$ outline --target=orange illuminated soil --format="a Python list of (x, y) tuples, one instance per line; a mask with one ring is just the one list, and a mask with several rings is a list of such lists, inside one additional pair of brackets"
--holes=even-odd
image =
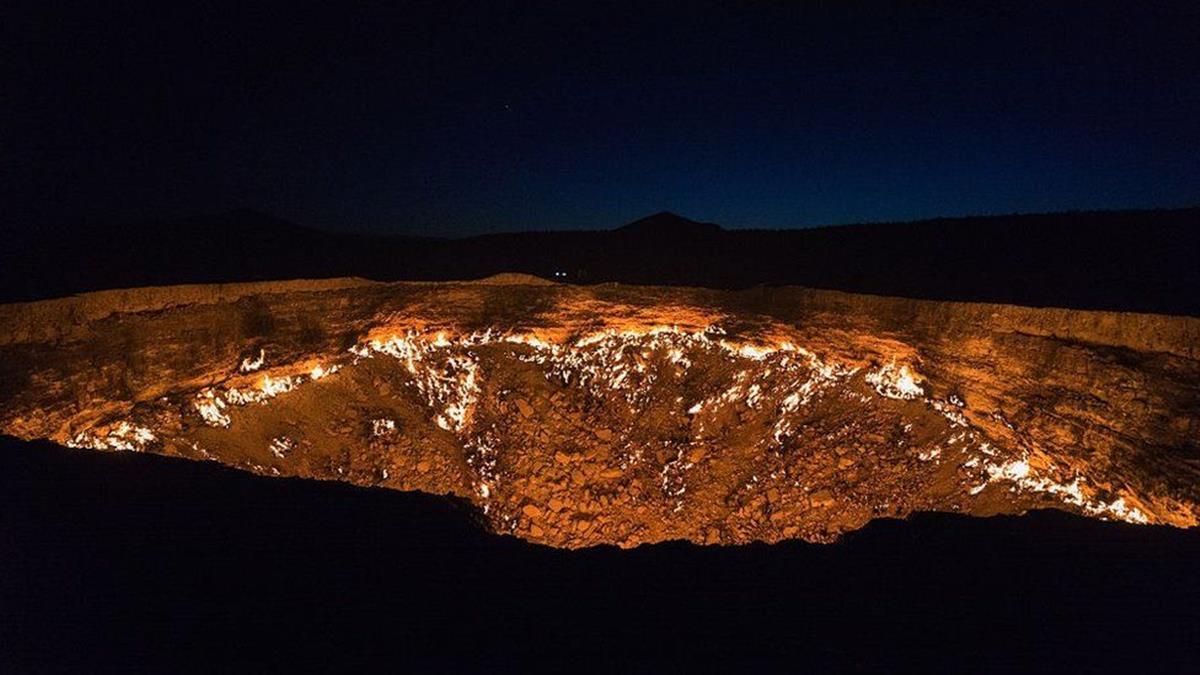
[(670, 539), (726, 544), (796, 538), (826, 542), (875, 518), (935, 510), (987, 515), (1049, 506), (1100, 518), (1191, 527), (1200, 515), (1200, 319), (910, 300), (791, 288), (730, 292), (683, 288), (560, 285), (506, 274), (483, 282), (380, 284), (351, 279), (157, 288), (107, 292), (0, 308), (0, 432), (98, 450), (151, 452), (212, 460), (268, 475), (294, 475), (462, 496), (476, 504), (493, 529), (554, 546), (632, 545)]

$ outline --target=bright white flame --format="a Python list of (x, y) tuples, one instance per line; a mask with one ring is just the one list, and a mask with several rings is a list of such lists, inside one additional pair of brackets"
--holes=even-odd
[(319, 364), (311, 370), (309, 375), (311, 380), (316, 381), (335, 373), (340, 370), (340, 366), (336, 365), (326, 368)]
[(294, 379), (287, 376), (276, 378), (272, 378), (269, 376), (264, 376), (260, 386), (260, 389), (265, 396), (272, 397), (290, 391), (295, 387), (296, 383)]
[(280, 436), (272, 439), (269, 448), (270, 452), (277, 458), (282, 459), (296, 447), (296, 443), (290, 438), (286, 436)]
[(265, 349), (260, 349), (258, 356), (254, 358), (248, 357), (242, 360), (239, 369), (241, 373), (247, 373), (255, 371), (259, 369), (264, 365), (265, 359)]
[(148, 444), (158, 439), (149, 428), (131, 424), (126, 421), (122, 421), (112, 426), (80, 432), (66, 443), (68, 447), (104, 450), (143, 451)]
[(989, 476), (985, 482), (969, 490), (970, 495), (978, 494), (994, 481), (1002, 480), (1014, 483), (1016, 488), (1024, 491), (1051, 494), (1066, 504), (1074, 505), (1090, 515), (1105, 518), (1112, 517), (1123, 521), (1140, 524), (1149, 523), (1149, 517), (1139, 509), (1127, 505), (1124, 497), (1119, 497), (1110, 503), (1088, 497), (1083, 488), (1084, 482), (1083, 477), (1076, 477), (1069, 483), (1060, 483), (1046, 477), (1037, 476), (1026, 459), (1022, 458), (997, 464), (988, 463), (983, 467)]
[(224, 400), (209, 390), (197, 396), (194, 406), (201, 417), (209, 426), (220, 427), (228, 427), (232, 420), (225, 411), (227, 406)]
[(924, 390), (918, 383), (915, 375), (906, 364), (898, 367), (893, 363), (882, 366), (880, 369), (868, 373), (865, 377), (866, 381), (873, 386), (879, 395), (889, 398), (901, 400), (909, 400), (924, 396)]
[(396, 427), (394, 420), (383, 418), (372, 420), (372, 432), (373, 436), (382, 436), (389, 435), (395, 431)]

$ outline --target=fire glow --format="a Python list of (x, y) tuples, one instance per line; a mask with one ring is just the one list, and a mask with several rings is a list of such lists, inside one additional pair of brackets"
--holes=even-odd
[[(829, 386), (842, 386), (860, 370), (857, 366), (827, 362), (789, 341), (773, 343), (735, 341), (717, 324), (690, 329), (669, 325), (653, 325), (643, 328), (606, 329), (556, 342), (534, 333), (499, 333), (490, 330), (455, 336), (444, 330), (422, 332), (414, 330), (365, 340), (347, 350), (352, 362), (383, 355), (401, 362), (413, 386), (435, 412), (431, 419), (440, 429), (463, 436), (468, 446), (484, 447), (470, 436), (471, 417), (481, 391), (479, 361), (472, 350), (490, 346), (509, 346), (532, 350), (514, 357), (546, 367), (546, 376), (560, 380), (564, 384), (585, 387), (597, 386), (626, 391), (631, 405), (655, 375), (647, 369), (647, 357), (662, 353), (666, 361), (685, 372), (693, 365), (695, 352), (722, 353), (734, 363), (751, 362), (758, 371), (797, 369), (789, 390), (775, 395), (778, 419), (771, 431), (772, 442), (779, 443), (796, 431), (793, 416)], [(1106, 503), (1085, 497), (1078, 480), (1064, 485), (1032, 476), (1030, 466), (1020, 459), (985, 465), (986, 482), (968, 491), (974, 496), (996, 481), (1010, 482), (1021, 490), (1052, 495), (1093, 515), (1147, 523), (1148, 516), (1121, 498)], [(308, 381), (315, 382), (339, 371), (345, 364), (315, 365), (305, 375), (263, 374), (254, 387), (230, 387), (222, 393), (206, 389), (196, 400), (195, 409), (205, 423), (219, 428), (231, 425), (230, 406), (261, 404), (292, 391)], [(909, 365), (892, 361), (864, 373), (863, 380), (882, 398), (904, 401), (924, 401), (955, 425), (968, 427), (960, 400), (929, 400), (917, 374)], [(728, 389), (687, 405), (686, 414), (697, 419), (734, 403), (755, 408), (768, 396), (761, 384), (748, 381), (749, 370), (740, 370)], [(687, 490), (683, 477), (690, 465), (680, 458), (662, 468), (663, 489), (678, 498)], [(81, 437), (81, 442), (110, 447), (139, 447), (121, 431), (102, 440)], [(271, 453), (282, 460), (295, 446), (291, 439), (276, 439), (271, 444)], [(240, 363), (240, 372), (253, 372), (265, 366), (265, 351)], [(371, 431), (376, 437), (395, 433), (392, 420), (375, 420)], [(942, 447), (921, 451), (919, 459), (928, 463), (941, 458)], [(488, 475), (479, 484), (480, 495), (489, 494), (499, 480)], [(992, 453), (987, 443), (980, 444), (980, 453)]]
[[(706, 543), (742, 543), (793, 538), (828, 542), (879, 517), (933, 510), (983, 515), (1053, 507), (1100, 519), (1190, 526), (1200, 512), (1177, 473), (1180, 425), (1160, 423), (1192, 411), (1196, 382), (1178, 321), (1155, 321), (1173, 338), (1112, 331), (1090, 313), (1064, 315), (1026, 308), (946, 306), (800, 290), (744, 293), (672, 288), (550, 287), (515, 279), (498, 284), (359, 284), (327, 291), (271, 285), (253, 311), (273, 316), (268, 329), (213, 342), (199, 325), (238, 325), (246, 306), (202, 293), (202, 306), (165, 296), (167, 307), (122, 310), (120, 322), (67, 323), (77, 338), (49, 342), (26, 330), (12, 337), (38, 346), (11, 348), (14, 371), (33, 386), (14, 391), (5, 429), (11, 434), (106, 451), (155, 453), (219, 462), (259, 474), (338, 480), (358, 485), (454, 494), (475, 504), (493, 529), (557, 546), (632, 545), (674, 538)], [(1174, 356), (1111, 363), (1105, 344), (1136, 351)], [(127, 359), (111, 348), (113, 325), (136, 341)], [(1135, 388), (1103, 388), (1133, 373)], [(1127, 406), (1131, 392), (1145, 399), (1145, 406)], [(40, 309), (24, 323), (46, 322)]]

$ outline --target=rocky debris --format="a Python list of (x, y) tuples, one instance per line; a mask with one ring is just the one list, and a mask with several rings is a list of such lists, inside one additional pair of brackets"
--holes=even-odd
[(873, 519), (932, 509), (986, 515), (1053, 506), (1101, 518), (1182, 525), (1197, 523), (1200, 482), (1191, 459), (1200, 449), (1200, 366), (1192, 339), (1200, 339), (1195, 319), (910, 301), (788, 288), (731, 293), (677, 288), (535, 285), (511, 279), (489, 284), (278, 283), (213, 291), (156, 289), (141, 296), (107, 295), (0, 308), (13, 322), (0, 342), (0, 431), (102, 450), (156, 452), (219, 461), (263, 474), (301, 476), (462, 496), (475, 502), (495, 530), (558, 546), (633, 545), (677, 538), (713, 545), (798, 538), (826, 542)]
[(517, 399), (515, 403), (520, 415), (525, 418), (533, 417), (534, 411), (528, 402), (523, 399)]

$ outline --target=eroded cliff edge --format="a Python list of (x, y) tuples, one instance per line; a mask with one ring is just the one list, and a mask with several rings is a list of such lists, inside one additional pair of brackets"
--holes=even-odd
[(675, 538), (715, 544), (793, 538), (826, 541), (877, 518), (933, 509), (983, 515), (1052, 506), (1101, 518), (1191, 526), (1200, 514), (1200, 319), (913, 300), (791, 288), (727, 292), (685, 288), (554, 285), (528, 277), (509, 276), (483, 283), (378, 283), (351, 279), (135, 289), (0, 307), (0, 432), (97, 449), (152, 452), (213, 460), (269, 475), (295, 475), (459, 495), (475, 502), (495, 529), (557, 546), (629, 545)]

